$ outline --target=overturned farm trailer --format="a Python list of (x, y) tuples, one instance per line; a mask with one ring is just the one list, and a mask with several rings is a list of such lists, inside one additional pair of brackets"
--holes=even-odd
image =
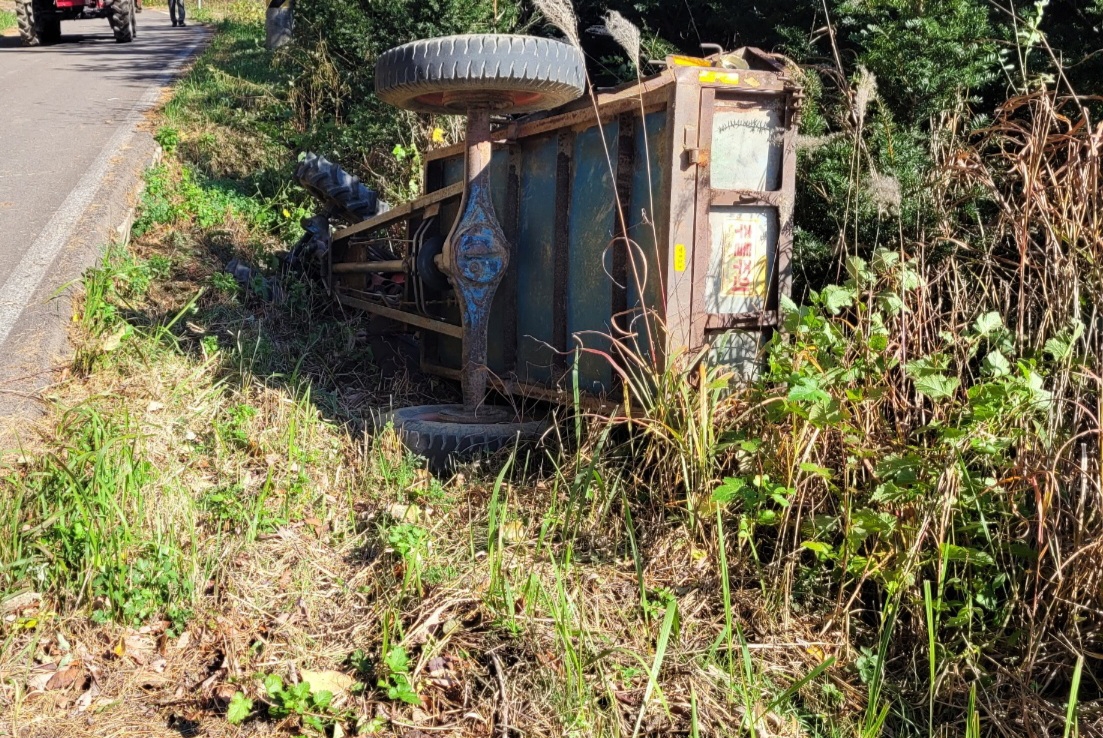
[[(420, 336), (422, 370), (463, 381), (466, 408), (453, 417), (430, 413), (435, 422), (481, 422), (487, 385), (507, 394), (550, 400), (570, 399), (575, 375), (581, 392), (596, 404), (620, 394), (613, 362), (626, 347), (659, 363), (688, 355), (750, 373), (769, 331), (778, 324), (778, 298), (790, 289), (796, 121), (801, 95), (781, 58), (749, 47), (704, 58), (668, 57), (664, 71), (635, 83), (586, 95), (550, 111), (494, 122), (493, 113), (520, 107), (526, 90), (503, 97), (500, 88), (462, 87), (449, 96), (451, 80), (433, 78), (433, 63), (416, 65), (428, 53), (448, 54), (439, 47), (402, 52), (377, 66), (377, 87), (384, 98), (417, 110), (467, 112), (467, 141), (427, 153), (422, 197), (334, 233), (328, 259), (328, 283), (339, 302), (389, 318)], [(390, 86), (406, 78), (414, 93), (396, 95)], [(395, 65), (413, 66), (407, 75), (395, 74)]]

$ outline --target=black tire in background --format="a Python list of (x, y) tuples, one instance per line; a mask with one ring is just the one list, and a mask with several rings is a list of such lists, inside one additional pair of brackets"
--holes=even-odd
[(553, 39), (509, 34), (471, 34), (419, 40), (388, 50), (377, 58), (375, 74), (375, 87), (378, 98), (398, 107), (420, 112), (462, 114), (474, 103), (504, 113), (532, 112), (556, 107), (579, 97), (584, 92), (585, 64), (581, 51), (574, 46)]
[(136, 16), (134, 10), (134, 0), (115, 0), (111, 8), (109, 20), (116, 42), (123, 43), (131, 42), (136, 37)]
[(17, 23), (21, 39), (22, 45), (29, 47), (42, 45), (43, 41), (41, 34), (41, 29), (36, 17), (35, 0), (17, 0), (16, 9)]
[(397, 409), (383, 416), (381, 426), (392, 425), (407, 450), (426, 458), (435, 470), (442, 470), (457, 459), (481, 453), (491, 453), (511, 446), (516, 443), (532, 443), (540, 439), (550, 425), (547, 420), (533, 420), (499, 423), (459, 423), (446, 420), (448, 413), (463, 413), (463, 405), (429, 405)]
[(378, 201), (376, 193), (361, 183), (359, 179), (346, 172), (338, 165), (319, 155), (307, 153), (304, 158), (297, 166), (294, 175), (296, 181), (322, 204), (333, 211), (333, 215), (350, 224), (359, 223), (377, 214), (381, 207), (387, 208)]

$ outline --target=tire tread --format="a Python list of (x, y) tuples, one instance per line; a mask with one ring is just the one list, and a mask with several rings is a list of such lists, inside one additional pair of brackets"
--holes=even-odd
[(539, 93), (541, 98), (535, 103), (514, 108), (511, 112), (527, 112), (555, 107), (578, 97), (584, 89), (585, 67), (581, 52), (576, 48), (558, 40), (528, 36), (497, 34), (476, 34), (415, 41), (392, 49), (380, 55), (376, 63), (376, 93), (381, 99), (396, 106), (426, 112), (456, 112), (417, 100), (421, 95), (458, 90), (485, 91), (506, 90)]

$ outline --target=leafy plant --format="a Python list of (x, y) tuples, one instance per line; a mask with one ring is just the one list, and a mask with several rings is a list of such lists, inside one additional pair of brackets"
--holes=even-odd
[(227, 721), (233, 725), (239, 725), (245, 721), (252, 713), (254, 703), (252, 699), (248, 698), (240, 691), (234, 693), (227, 708), (226, 717)]
[(269, 717), (280, 720), (294, 715), (306, 726), (324, 735), (328, 727), (343, 717), (340, 713), (335, 713), (331, 706), (334, 694), (326, 690), (312, 691), (310, 684), (304, 681), (293, 685), (285, 685), (281, 677), (275, 674), (270, 674), (262, 677), (262, 683), (267, 699), (267, 712)]
[(415, 705), (421, 705), (421, 699), (411, 681), (409, 659), (404, 648), (400, 645), (394, 645), (386, 653), (383, 660), (384, 672), (377, 684), (385, 693), (390, 700), (397, 700)]

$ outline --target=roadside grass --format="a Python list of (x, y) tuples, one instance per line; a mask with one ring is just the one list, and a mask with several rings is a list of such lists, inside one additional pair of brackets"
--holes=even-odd
[(14, 11), (0, 8), (0, 34), (17, 26), (17, 17)]
[[(411, 724), (478, 736), (506, 723), (531, 735), (624, 735), (692, 725), (699, 735), (738, 735), (742, 715), (755, 714), (761, 734), (798, 735), (802, 725), (835, 722), (820, 695), (833, 680), (821, 667), (826, 657), (805, 625), (783, 626), (760, 607), (757, 588), (748, 581), (730, 594), (726, 619), (716, 607), (717, 574), (708, 551), (686, 526), (640, 520), (633, 530), (617, 522), (627, 478), (602, 479), (595, 464), (606, 429), (578, 420), (583, 446), (549, 466), (541, 450), (520, 451), (435, 479), (388, 434), (370, 439), (355, 429), (361, 406), (386, 406), (397, 387), (360, 357), (341, 375), (341, 364), (356, 354), (361, 319), (328, 314), (309, 292), (279, 303), (264, 299), (253, 286), (221, 279), (221, 260), (232, 254), (256, 257), (279, 245), (270, 215), (171, 156), (152, 171), (131, 248), (114, 250), (87, 276), (77, 377), (56, 392), (54, 412), (37, 442), (49, 451), (17, 457), (0, 481), (5, 537), (0, 584), (10, 613), (1, 660), (11, 724), (61, 735), (93, 719), (98, 729), (170, 734), (182, 724), (215, 736), (276, 729), (401, 734)], [(724, 623), (735, 621), (745, 656), (734, 662), (724, 647)], [(777, 659), (757, 651), (771, 634), (778, 637)], [(799, 711), (791, 696), (800, 690), (811, 695)], [(808, 713), (822, 702), (826, 717)]]

